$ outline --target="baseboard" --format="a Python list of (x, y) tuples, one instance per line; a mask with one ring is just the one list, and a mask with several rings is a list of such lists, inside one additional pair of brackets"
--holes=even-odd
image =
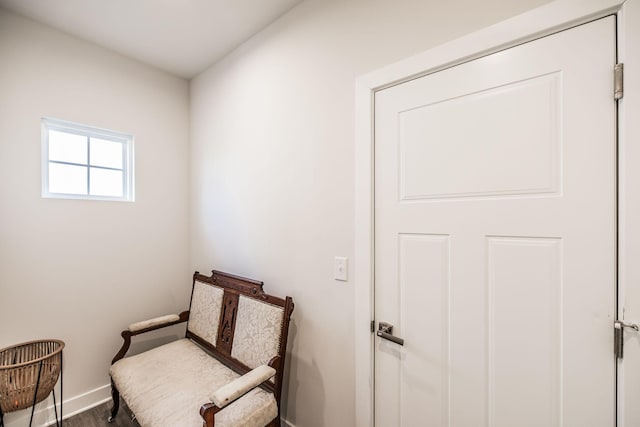
[[(110, 385), (108, 384), (85, 393), (64, 400), (63, 413), (64, 420), (65, 419), (111, 400), (110, 389)], [(46, 400), (36, 405), (36, 409), (34, 413), (33, 425), (38, 426), (47, 426), (55, 425), (56, 423), (52, 397), (50, 395)], [(4, 421), (5, 427), (22, 427), (28, 424), (31, 413), (31, 408), (11, 413), (5, 414)], [(284, 427), (297, 427), (285, 419), (281, 417), (281, 426)], [(57, 396), (60, 390), (56, 388)]]
[[(110, 400), (110, 385), (108, 384), (85, 393), (64, 400), (63, 409), (63, 417), (65, 419), (99, 405)], [(46, 399), (37, 405), (34, 413), (33, 422), (33, 426), (48, 426), (56, 424), (52, 395)], [(29, 424), (31, 412), (31, 408), (5, 414), (4, 421), (5, 427), (22, 427)], [(59, 398), (59, 384), (56, 388), (56, 397)]]
[(281, 427), (296, 427), (295, 425), (289, 422), (283, 418), (281, 418)]

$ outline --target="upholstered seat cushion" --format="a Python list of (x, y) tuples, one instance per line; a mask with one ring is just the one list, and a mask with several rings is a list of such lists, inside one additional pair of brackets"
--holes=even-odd
[[(211, 402), (210, 397), (218, 388), (236, 379), (239, 375), (209, 355), (189, 339), (182, 339), (136, 355), (122, 359), (111, 366), (110, 373), (115, 385), (142, 427), (202, 427), (202, 419), (199, 414), (200, 405)], [(227, 406), (215, 415), (215, 427), (263, 427), (277, 416), (277, 406), (274, 395), (258, 387)]]

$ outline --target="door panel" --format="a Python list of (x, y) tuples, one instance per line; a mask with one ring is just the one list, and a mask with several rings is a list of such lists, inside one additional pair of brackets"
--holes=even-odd
[[(558, 112), (560, 74), (553, 73), (491, 89), (460, 95), (455, 98), (399, 112), (400, 188), (401, 200), (433, 199), (447, 197), (484, 197), (517, 194), (552, 193), (559, 189), (559, 165), (558, 158), (560, 142)], [(513, 167), (518, 167), (518, 174), (513, 174)], [(470, 174), (475, 180), (467, 180)], [(473, 141), (483, 141), (479, 145)]]
[(612, 73), (615, 56), (615, 19), (609, 17), (377, 92), (375, 102), (375, 321), (394, 324), (393, 334), (404, 339), (404, 346), (375, 337), (375, 426), (520, 427), (614, 426), (615, 363), (612, 348), (615, 307), (615, 172), (615, 121)]
[[(524, 417), (531, 425), (550, 426), (558, 424), (561, 404), (559, 392), (562, 388), (561, 361), (562, 347), (562, 313), (561, 309), (562, 289), (561, 265), (562, 239), (536, 238), (487, 237), (488, 346), (489, 400), (492, 404), (489, 410), (496, 426), (519, 425), (519, 418)], [(514, 384), (527, 384), (521, 387), (514, 387)], [(519, 402), (529, 402), (525, 407)], [(526, 371), (522, 366), (530, 366)]]

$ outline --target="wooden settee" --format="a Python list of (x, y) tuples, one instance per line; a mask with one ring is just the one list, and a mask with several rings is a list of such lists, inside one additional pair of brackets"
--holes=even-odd
[[(273, 427), (280, 426), (280, 405), (289, 322), (294, 305), (290, 296), (284, 299), (265, 294), (262, 283), (213, 270), (211, 278), (194, 272), (190, 310), (132, 324), (121, 333), (124, 343), (114, 358), (110, 369), (113, 405), (109, 421), (116, 417), (122, 396), (142, 427)], [(131, 357), (125, 357), (134, 336), (187, 321), (186, 337)]]

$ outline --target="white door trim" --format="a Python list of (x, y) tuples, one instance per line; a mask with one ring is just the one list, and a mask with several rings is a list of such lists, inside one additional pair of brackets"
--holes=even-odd
[[(560, 0), (543, 6), (357, 78), (356, 85), (355, 203), (355, 338), (356, 427), (373, 426), (373, 335), (370, 331), (370, 323), (373, 319), (374, 241), (373, 206), (373, 95), (377, 90), (449, 67), (614, 13), (619, 13), (619, 59), (624, 62), (627, 76), (640, 75), (640, 52), (631, 48), (633, 41), (640, 41), (640, 0)], [(640, 321), (640, 222), (640, 125), (637, 120), (625, 120), (625, 117), (640, 117), (640, 86), (637, 79), (625, 81), (625, 96), (619, 105), (620, 122), (619, 145), (620, 166), (619, 175), (619, 233), (621, 237), (619, 247), (619, 308), (626, 308), (626, 319)], [(619, 384), (619, 427), (640, 425), (640, 409), (623, 403), (633, 398), (640, 399), (640, 389), (636, 388), (638, 396), (625, 395), (624, 384)], [(622, 367), (640, 373), (640, 339), (626, 341), (625, 358), (634, 362)], [(635, 140), (636, 144), (627, 143)]]
[[(626, 0), (618, 16), (618, 61), (624, 64), (627, 78), (624, 97), (619, 101), (618, 118), (618, 299), (618, 318), (638, 323), (640, 318), (640, 252), (640, 124), (637, 119), (640, 115), (640, 82), (637, 77), (640, 76), (640, 0)], [(631, 427), (640, 425), (640, 408), (635, 404), (640, 398), (640, 336), (627, 333), (625, 337), (624, 357), (623, 362), (618, 364), (619, 373), (618, 396), (618, 427)]]

